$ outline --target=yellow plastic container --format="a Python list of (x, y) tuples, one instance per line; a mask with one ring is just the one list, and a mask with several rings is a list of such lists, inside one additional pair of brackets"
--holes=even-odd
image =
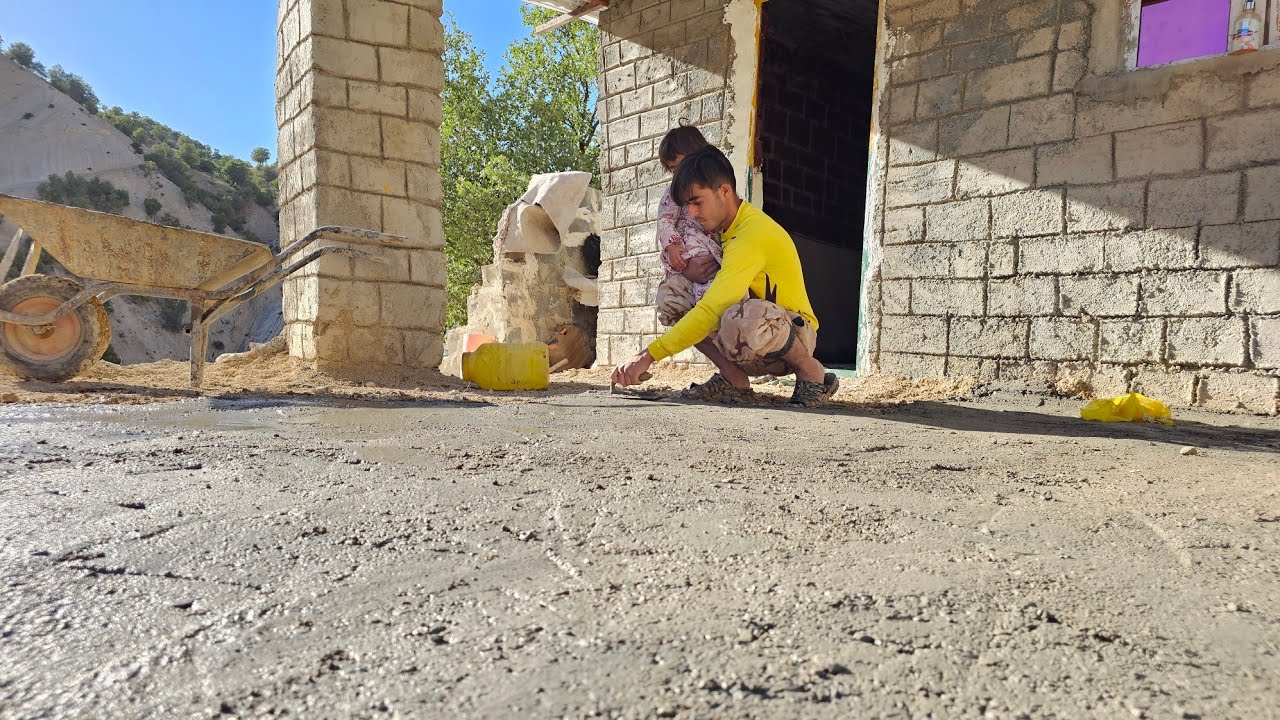
[(473, 352), (465, 352), (462, 357), (462, 367), (463, 379), (475, 383), (484, 389), (500, 391), (547, 389), (549, 381), (548, 346), (541, 343), (489, 343), (478, 346)]

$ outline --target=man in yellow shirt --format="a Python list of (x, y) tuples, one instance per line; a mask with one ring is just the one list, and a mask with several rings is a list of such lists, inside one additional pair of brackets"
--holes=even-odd
[(735, 174), (728, 158), (714, 146), (687, 155), (674, 176), (671, 194), (707, 232), (719, 231), (722, 235), (723, 265), (702, 298), (693, 307), (667, 307), (675, 297), (685, 297), (689, 294), (659, 289), (659, 301), (665, 314), (682, 318), (643, 352), (614, 369), (611, 380), (624, 387), (638, 383), (641, 375), (654, 363), (694, 346), (716, 365), (719, 372), (705, 383), (692, 387), (687, 396), (699, 399), (739, 400), (751, 396), (750, 376), (796, 374), (792, 403), (813, 407), (826, 402), (838, 389), (838, 379), (814, 358), (818, 323), (807, 296), (798, 252), (788, 233), (772, 219), (737, 195)]

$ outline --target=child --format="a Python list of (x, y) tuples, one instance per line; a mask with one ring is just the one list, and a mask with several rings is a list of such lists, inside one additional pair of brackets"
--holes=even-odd
[[(722, 262), (723, 253), (719, 233), (707, 234), (674, 199), (669, 186), (660, 202), (657, 226), (661, 261), (666, 272), (663, 283), (659, 286), (657, 300), (659, 319), (664, 326), (672, 326), (703, 296), (710, 284), (689, 281), (681, 275), (691, 258), (700, 255), (709, 255), (719, 267)], [(681, 126), (669, 132), (659, 145), (658, 158), (669, 173), (674, 174), (685, 156), (709, 145), (699, 130), (691, 126)]]

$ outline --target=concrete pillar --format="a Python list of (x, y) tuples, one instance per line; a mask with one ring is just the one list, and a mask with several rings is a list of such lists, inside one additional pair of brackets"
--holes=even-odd
[(441, 360), (446, 294), (440, 163), (441, 91), (444, 85), (442, 0), (279, 0), (277, 112), (279, 139), (281, 245), (287, 244), (319, 226), (338, 224), (373, 229), (410, 238), (412, 250), (379, 250), (386, 264), (333, 256), (312, 264), (285, 282), (284, 311), (289, 352), (324, 369), (359, 375), (392, 368), (435, 368)]

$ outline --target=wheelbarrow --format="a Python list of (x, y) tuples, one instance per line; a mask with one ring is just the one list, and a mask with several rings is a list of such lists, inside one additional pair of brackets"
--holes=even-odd
[[(0, 194), (0, 212), (21, 227), (0, 262), (0, 280), (7, 276), (25, 233), (33, 238), (19, 277), (0, 286), (0, 363), (23, 378), (58, 382), (87, 370), (102, 357), (111, 339), (109, 319), (103, 303), (119, 294), (185, 300), (189, 305), (190, 385), (198, 389), (202, 381), (210, 324), (326, 254), (341, 254), (385, 263), (385, 259), (354, 246), (409, 247), (407, 238), (356, 228), (336, 226), (319, 227), (274, 255), (266, 245), (230, 237), (158, 225), (114, 215)], [(36, 274), (37, 264), (45, 251), (78, 279)], [(316, 245), (321, 239), (341, 243)]]

